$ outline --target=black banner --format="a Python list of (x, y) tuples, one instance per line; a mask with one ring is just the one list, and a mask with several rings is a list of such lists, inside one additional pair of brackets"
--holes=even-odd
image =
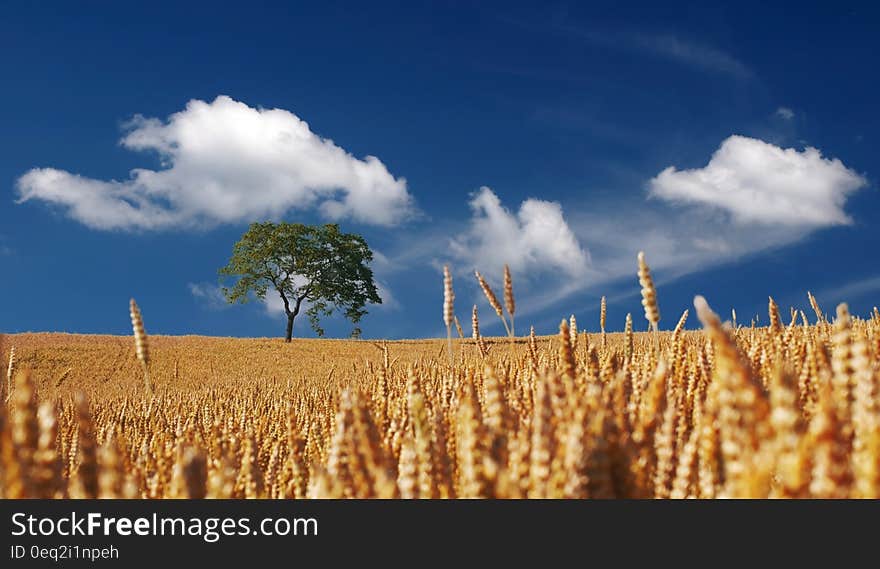
[(517, 565), (531, 558), (544, 563), (613, 558), (628, 565), (638, 559), (691, 564), (707, 554), (706, 564), (721, 555), (726, 562), (755, 564), (773, 552), (790, 565), (796, 558), (820, 559), (826, 554), (837, 563), (864, 554), (876, 558), (874, 521), (880, 511), (878, 502), (791, 502), (749, 501), (706, 502), (598, 501), (190, 501), (23, 501), (0, 500), (2, 516), (2, 567), (80, 563), (125, 567), (147, 563), (223, 563), (267, 563), (284, 559), (332, 564), (353, 557), (372, 566), (422, 565), (429, 561), (471, 566), (478, 561), (494, 567), (503, 562)]

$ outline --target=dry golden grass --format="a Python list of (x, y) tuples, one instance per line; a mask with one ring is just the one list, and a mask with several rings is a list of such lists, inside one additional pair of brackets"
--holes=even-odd
[(132, 337), (38, 334), (6, 335), (0, 348), (4, 364), (15, 347), (12, 388), (4, 387), (0, 416), (0, 493), (3, 497), (274, 498), (337, 497), (504, 498), (879, 497), (880, 486), (880, 315), (859, 320), (841, 304), (833, 321), (822, 316), (816, 323), (783, 323), (772, 300), (768, 327), (732, 328), (699, 296), (694, 305), (703, 330), (685, 331), (686, 311), (672, 332), (634, 333), (628, 316), (626, 334), (579, 331), (574, 320), (562, 320), (558, 335), (548, 337), (452, 339), (452, 364), (447, 354), (449, 339), (384, 342), (341, 340), (283, 340), (149, 336), (149, 388)]

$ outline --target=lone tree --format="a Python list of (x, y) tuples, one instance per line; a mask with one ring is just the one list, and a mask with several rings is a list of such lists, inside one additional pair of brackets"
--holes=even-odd
[(253, 296), (264, 301), (271, 288), (280, 295), (287, 318), (285, 341), (291, 342), (294, 321), (304, 303), (312, 327), (320, 337), (325, 333), (318, 323), (322, 315), (330, 316), (336, 309), (344, 309), (345, 317), (355, 325), (352, 336), (359, 336), (358, 322), (367, 312), (363, 307), (368, 303), (381, 304), (369, 264), (372, 259), (372, 252), (361, 235), (341, 233), (337, 224), (311, 226), (300, 224), (264, 222), (251, 224), (248, 230), (234, 246), (232, 256), (228, 264), (219, 271), (222, 277), (238, 277), (232, 288), (223, 287), (222, 292), (229, 303), (247, 303)]

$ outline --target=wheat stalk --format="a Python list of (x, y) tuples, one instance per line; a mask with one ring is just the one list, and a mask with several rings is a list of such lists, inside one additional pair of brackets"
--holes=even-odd
[(443, 272), (444, 295), (443, 314), (443, 318), (447, 331), (447, 344), (450, 366), (454, 364), (454, 360), (452, 350), (452, 332), (451, 330), (454, 319), (454, 299), (453, 282), (451, 273), (449, 269), (448, 265), (444, 265)]
[(454, 316), (454, 325), (458, 335), (460, 339), (464, 339), (463, 331), (462, 327), (457, 317), (458, 316)]
[(814, 295), (808, 290), (807, 294), (809, 302), (816, 316), (816, 323), (819, 324), (824, 322), (824, 317), (820, 307)]
[(13, 381), (15, 370), (16, 361), (15, 359), (16, 349), (13, 345), (10, 350), (8, 365), (7, 370), (7, 378), (6, 401), (10, 399), (14, 388)]
[(509, 267), (506, 263), (504, 266), (504, 294), (505, 306), (510, 318), (510, 335), (515, 336), (514, 316), (516, 308), (512, 282), (512, 277)]
[(480, 286), (489, 303), (503, 323), (507, 336), (511, 337), (511, 331), (504, 316), (503, 309), (501, 304), (489, 285), (488, 283), (478, 271), (475, 271), (475, 275)]
[(476, 344), (481, 357), (485, 357), (488, 351), (480, 332), (480, 327), (479, 322), (477, 305), (473, 305), (472, 312), (472, 338)]
[(624, 359), (627, 364), (631, 364), (634, 351), (634, 337), (631, 313), (627, 313), (625, 321), (625, 336)]
[(646, 320), (650, 323), (652, 330), (656, 333), (658, 329), (660, 314), (657, 302), (657, 296), (650, 270), (646, 262), (644, 252), (638, 252), (638, 276), (641, 287), (642, 303), (644, 310)]
[(153, 387), (149, 375), (150, 354), (147, 334), (146, 334), (140, 310), (133, 297), (130, 301), (130, 314), (135, 342), (136, 355), (142, 366), (146, 391), (149, 395), (153, 395)]
[(75, 395), (75, 410), (77, 425), (77, 432), (79, 463), (74, 473), (74, 481), (73, 490), (76, 498), (93, 499), (98, 497), (99, 485), (98, 476), (99, 472), (97, 460), (97, 444), (93, 419), (88, 400), (84, 393), (78, 391)]
[(777, 303), (774, 300), (772, 297), (768, 297), (768, 311), (771, 331), (775, 333), (779, 332), (782, 327), (781, 320)]

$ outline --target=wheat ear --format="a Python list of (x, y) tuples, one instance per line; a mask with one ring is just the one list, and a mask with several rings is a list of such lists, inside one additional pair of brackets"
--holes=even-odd
[(808, 299), (817, 319), (816, 322), (818, 325), (824, 321), (824, 317), (820, 307), (814, 295), (809, 291), (807, 293)]
[(10, 350), (8, 366), (7, 371), (7, 382), (6, 401), (10, 400), (14, 386), (13, 383), (13, 379), (15, 371), (15, 346), (12, 346)]
[(136, 354), (138, 359), (141, 363), (143, 368), (145, 386), (146, 390), (149, 395), (153, 395), (153, 387), (149, 375), (149, 368), (150, 358), (148, 340), (144, 327), (140, 310), (133, 297), (130, 301), (130, 313), (135, 342)]
[(493, 308), (498, 316), (502, 321), (506, 332), (508, 336), (511, 336), (511, 331), (504, 316), (502, 306), (494, 293), (488, 283), (478, 271), (475, 271), (475, 275), (481, 288), (490, 304)]
[(639, 281), (641, 286), (642, 304), (644, 308), (645, 316), (651, 326), (653, 331), (657, 333), (660, 318), (660, 314), (657, 301), (656, 289), (651, 274), (650, 270), (645, 260), (645, 256), (644, 252), (638, 252), (638, 273)]
[(768, 297), (768, 311), (770, 323), (769, 327), (772, 332), (776, 333), (780, 331), (782, 327), (778, 306), (772, 297)]
[(452, 350), (452, 327), (454, 319), (454, 296), (452, 276), (450, 271), (448, 265), (445, 265), (443, 271), (444, 295), (443, 318), (447, 331), (447, 343), (450, 365), (454, 365), (454, 360)]
[(625, 342), (624, 359), (627, 364), (631, 366), (634, 347), (634, 337), (631, 313), (627, 313), (625, 323)]
[(512, 277), (509, 267), (506, 263), (504, 266), (504, 299), (506, 308), (510, 318), (510, 330), (511, 336), (515, 336), (514, 313), (515, 315), (515, 301), (512, 282)]

